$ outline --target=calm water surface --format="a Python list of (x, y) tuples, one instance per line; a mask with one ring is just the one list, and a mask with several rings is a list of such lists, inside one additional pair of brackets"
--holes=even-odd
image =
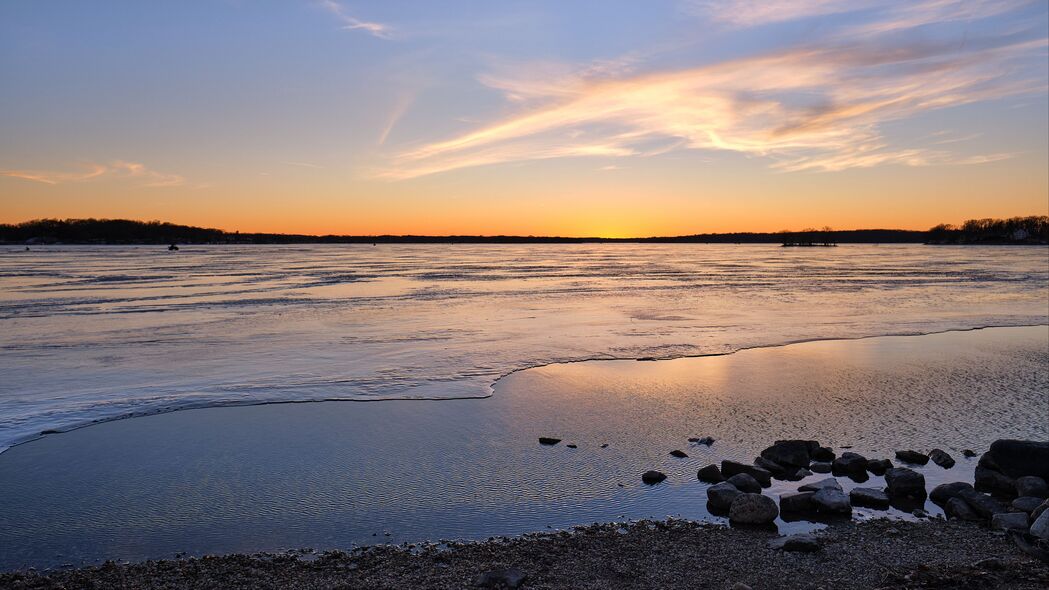
[(49, 430), (62, 430), (97, 421), (195, 407), (297, 400), (484, 397), (498, 377), (525, 367), (582, 359), (660, 357), (716, 353), (799, 340), (926, 332), (993, 325), (1044, 324), (1049, 318), (1049, 251), (1044, 248), (847, 245), (833, 249), (785, 249), (770, 245), (608, 245), (187, 246), (174, 254), (158, 247), (68, 247), (0, 248), (0, 450)]

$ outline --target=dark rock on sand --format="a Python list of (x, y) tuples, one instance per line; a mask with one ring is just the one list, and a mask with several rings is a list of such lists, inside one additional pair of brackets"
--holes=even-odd
[(930, 451), (929, 458), (932, 462), (946, 469), (948, 469), (954, 466), (956, 462), (951, 455), (944, 451), (937, 448)]
[(1011, 503), (1011, 507), (1025, 513), (1031, 514), (1043, 504), (1044, 500), (1036, 497), (1027, 496), (1014, 499)]
[(799, 491), (804, 492), (808, 491), (815, 492), (826, 488), (835, 489), (842, 492), (841, 484), (836, 479), (832, 477), (803, 485), (799, 487)]
[(569, 448), (575, 449), (579, 447), (575, 444), (567, 444), (566, 447)]
[(480, 574), (474, 578), (474, 585), (483, 588), (502, 588), (513, 589), (520, 588), (526, 579), (526, 574), (515, 568), (500, 569), (493, 570)]
[(729, 460), (723, 460), (721, 466), (721, 472), (726, 478), (739, 473), (745, 473), (749, 475), (759, 482), (763, 487), (769, 487), (771, 484), (771, 473), (767, 470), (752, 465), (748, 465)]
[(856, 506), (885, 510), (890, 507), (890, 503), (888, 495), (882, 490), (875, 488), (861, 488), (852, 489), (849, 494), (849, 498), (852, 504)]
[(813, 499), (815, 492), (809, 491), (804, 492), (788, 493), (780, 495), (780, 512), (787, 513), (802, 514), (815, 512), (817, 508)]
[(991, 525), (993, 529), (1010, 530), (1028, 530), (1028, 514), (1021, 512), (1007, 512), (994, 515), (991, 520)]
[(559, 443), (562, 439), (546, 437), (539, 437), (539, 443), (543, 445), (555, 445)]
[(645, 472), (642, 476), (642, 481), (646, 484), (652, 485), (660, 483), (666, 479), (666, 475), (661, 472), (653, 470)]
[(976, 490), (994, 493), (1008, 497), (1014, 496), (1016, 492), (1015, 481), (1011, 478), (1003, 474), (992, 468), (983, 466), (977, 466), (974, 471), (974, 485)]
[(950, 519), (956, 519), (976, 522), (981, 521), (984, 519), (968, 505), (965, 501), (958, 497), (951, 497), (945, 504), (943, 508), (946, 516)]
[(929, 496), (932, 501), (938, 505), (943, 506), (952, 498), (957, 497), (962, 490), (973, 490), (973, 486), (965, 482), (954, 482), (937, 485), (931, 492)]
[(924, 499), (927, 493), (925, 487), (925, 479), (923, 475), (907, 468), (894, 468), (887, 471), (885, 475), (885, 479), (887, 484), (886, 492), (890, 497), (920, 499)]
[[(1034, 475), (1040, 477), (1044, 480), (1049, 480), (1049, 441), (1029, 441), (1002, 439), (994, 442), (984, 456), (989, 458), (998, 471), (1011, 478), (1016, 478), (1028, 475)], [(985, 463), (981, 457), (981, 464)]]
[(825, 487), (815, 493), (812, 499), (817, 508), (817, 512), (822, 514), (843, 515), (851, 515), (852, 509), (849, 498), (843, 491), (829, 487)]
[(868, 461), (864, 456), (851, 452), (845, 452), (833, 461), (832, 466), (833, 472), (837, 474), (854, 475), (865, 474)]
[(697, 474), (698, 480), (708, 483), (719, 483), (725, 481), (724, 477), (721, 473), (717, 465), (711, 464), (698, 470)]
[(815, 552), (820, 550), (821, 546), (819, 539), (815, 535), (809, 534), (798, 534), (785, 537), (781, 537), (774, 539), (768, 543), (769, 548), (776, 550), (780, 550), (790, 552)]
[(976, 456), (978, 454), (973, 451), (974, 450), (968, 449), (964, 449), (962, 452), (963, 456), (967, 458), (971, 458)]
[(810, 464), (809, 469), (816, 473), (832, 473), (832, 465), (830, 462), (818, 461)]
[(679, 450), (674, 450), (669, 453), (672, 456), (679, 458), (685, 458), (689, 456), (683, 451)]
[(761, 493), (761, 485), (751, 476), (745, 473), (739, 473), (728, 478), (726, 481), (734, 486), (741, 491), (747, 493)]
[(869, 460), (866, 467), (869, 472), (875, 475), (882, 476), (890, 469), (894, 467), (891, 461), (887, 459), (881, 459), (877, 460)]
[(1049, 498), (1049, 486), (1044, 478), (1036, 476), (1021, 476), (1015, 480), (1015, 488), (1018, 496), (1027, 496), (1041, 498)]
[(897, 451), (895, 454), (896, 458), (904, 462), (912, 464), (925, 465), (929, 462), (929, 456), (919, 452), (911, 450), (905, 450), (903, 451)]
[(733, 500), (729, 510), (729, 516), (730, 522), (741, 524), (760, 525), (772, 523), (779, 514), (779, 510), (774, 500), (767, 496), (754, 493), (744, 493)]
[(979, 492), (975, 490), (961, 490), (957, 497), (962, 500), (967, 504), (984, 520), (989, 520), (996, 514), (1006, 512), (1006, 508), (999, 502), (990, 496)]
[(688, 441), (693, 443), (707, 445), (705, 446), (710, 446), (716, 441), (711, 437), (708, 436), (704, 437), (699, 437), (701, 438), (693, 437), (689, 438)]
[(762, 457), (783, 466), (806, 467), (810, 464), (810, 452), (820, 447), (815, 441), (795, 440), (780, 440), (775, 442), (772, 446), (766, 448), (760, 453)]
[(828, 447), (817, 447), (816, 450), (811, 453), (811, 458), (813, 461), (828, 462), (832, 462), (836, 457), (835, 453)]
[(736, 498), (743, 494), (738, 488), (727, 482), (722, 482), (712, 486), (707, 490), (708, 504), (713, 508), (717, 510), (728, 510)]

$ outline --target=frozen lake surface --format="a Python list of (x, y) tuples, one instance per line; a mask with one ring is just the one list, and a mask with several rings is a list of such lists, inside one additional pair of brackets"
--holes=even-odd
[(50, 430), (64, 430), (95, 422), (188, 408), (301, 400), (485, 397), (498, 377), (523, 368), (574, 360), (701, 355), (802, 340), (921, 333), (986, 326), (1045, 324), (1049, 319), (1049, 249), (1034, 247), (928, 247), (917, 245), (846, 245), (832, 249), (794, 249), (768, 245), (578, 245), (430, 245), (188, 246), (176, 253), (157, 246), (41, 246), (0, 250), (0, 451)]

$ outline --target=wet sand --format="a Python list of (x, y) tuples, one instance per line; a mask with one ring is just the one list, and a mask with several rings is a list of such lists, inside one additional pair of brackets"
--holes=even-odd
[[(1049, 439), (1044, 414), (1049, 398), (1049, 328), (1040, 326), (847, 341), (827, 341), (749, 350), (730, 355), (654, 362), (604, 361), (551, 366), (519, 372), (500, 380), (489, 399), (436, 401), (334, 402), (193, 410), (107, 423), (34, 441), (0, 455), (0, 569), (91, 564), (107, 559), (132, 560), (206, 554), (247, 553), (305, 547), (342, 550), (358, 545), (513, 535), (590, 523), (670, 516), (724, 523), (706, 510), (706, 486), (695, 479), (698, 467), (727, 458), (748, 461), (777, 438), (815, 438), (839, 451), (848, 446), (871, 458), (892, 457), (895, 450), (945, 448), (959, 461), (955, 468), (921, 467), (930, 488), (943, 481), (971, 481), (975, 461), (961, 457), (961, 448), (983, 452), (995, 438)], [(910, 518), (904, 512), (859, 509), (855, 519)], [(821, 523), (776, 521), (781, 534), (821, 528)], [(638, 476), (647, 469), (660, 469), (670, 477), (661, 485), (645, 486)], [(795, 489), (800, 483), (777, 482), (764, 493), (774, 496)], [(692, 436), (712, 436), (718, 441), (710, 447), (688, 444)], [(564, 439), (554, 448), (538, 445), (540, 435)], [(688, 458), (669, 457), (672, 449), (686, 450)], [(874, 476), (864, 485), (881, 487), (882, 479)]]

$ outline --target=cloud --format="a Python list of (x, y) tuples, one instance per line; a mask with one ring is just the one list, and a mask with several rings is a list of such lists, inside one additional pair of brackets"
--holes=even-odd
[(118, 160), (107, 164), (87, 163), (79, 166), (80, 171), (2, 170), (0, 175), (52, 185), (85, 182), (107, 179), (126, 180), (139, 180), (142, 187), (171, 187), (184, 185), (185, 180), (181, 175), (159, 172), (148, 168), (141, 163)]
[[(916, 36), (915, 40), (877, 34), (846, 40), (834, 35), (807, 45), (696, 67), (645, 73), (634, 62), (606, 62), (574, 69), (564, 64), (514, 68), (508, 76), (492, 73), (480, 77), (481, 83), (502, 93), (509, 104), (518, 106), (516, 114), (445, 139), (402, 149), (375, 175), (389, 179), (404, 179), (486, 164), (576, 156), (643, 157), (684, 149), (734, 152), (768, 159), (771, 167), (784, 171), (822, 170), (831, 171), (891, 164), (914, 166), (992, 162), (1010, 156), (1001, 153), (962, 157), (935, 146), (896, 145), (884, 135), (884, 123), (912, 118), (932, 110), (1046, 91), (1044, 57), (1047, 41), (1043, 30), (1011, 31), (993, 37), (965, 36), (964, 41)], [(935, 8), (958, 7), (954, 0), (919, 2), (927, 10), (896, 10), (882, 20), (892, 30), (926, 21)], [(837, 3), (801, 2), (792, 14), (833, 11)], [(778, 12), (751, 18), (747, 22), (788, 18)], [(966, 13), (975, 18), (998, 12), (973, 8)]]
[(342, 29), (347, 30), (358, 30), (366, 32), (378, 38), (387, 39), (391, 38), (392, 31), (389, 26), (379, 23), (360, 20), (346, 13), (342, 5), (332, 0), (320, 0), (319, 5), (326, 10), (337, 17), (343, 24)]

